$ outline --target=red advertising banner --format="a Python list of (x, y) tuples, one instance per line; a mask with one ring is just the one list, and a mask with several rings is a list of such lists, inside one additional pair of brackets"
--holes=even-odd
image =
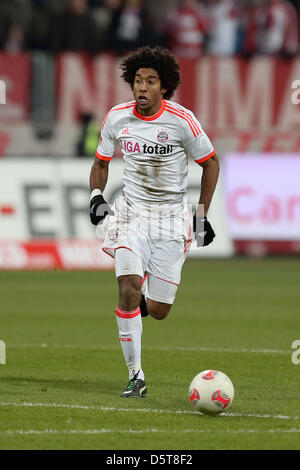
[[(0, 157), (6, 154), (9, 147), (13, 142), (16, 129), (27, 122), (29, 118), (29, 109), (31, 86), (30, 82), (31, 76), (31, 59), (29, 55), (25, 54), (10, 55), (0, 52), (0, 78), (2, 86), (2, 94), (5, 96), (1, 96), (0, 108)], [(21, 143), (19, 143), (19, 154), (21, 151)], [(25, 146), (26, 149), (26, 141)]]
[[(7, 124), (18, 124), (29, 119), (29, 109), (31, 86), (31, 59), (29, 55), (25, 54), (9, 55), (11, 54), (0, 53), (0, 80), (5, 83), (6, 97), (6, 105), (0, 106), (0, 122)], [(0, 137), (0, 143), (3, 138)]]
[[(173, 99), (193, 111), (212, 140), (219, 156), (229, 151), (248, 152), (300, 152), (300, 146), (300, 58), (285, 60), (263, 56), (257, 56), (250, 60), (238, 58), (214, 58), (210, 56), (204, 56), (198, 60), (190, 59), (181, 59), (182, 83)], [(38, 139), (33, 131), (28, 109), (31, 96), (31, 57), (27, 55), (10, 55), (0, 54), (0, 79), (6, 82), (7, 104), (0, 106), (0, 155), (23, 155), (38, 156), (42, 154), (72, 156), (76, 152), (74, 143), (78, 138), (81, 128), (81, 118), (83, 114), (91, 114), (99, 124), (99, 130), (104, 117), (111, 107), (117, 104), (132, 100), (132, 92), (129, 85), (122, 80), (119, 65), (121, 59), (109, 54), (92, 55), (73, 53), (64, 53), (56, 57), (55, 89), (56, 93), (56, 129), (52, 136), (45, 140)]]
[[(284, 60), (267, 57), (259, 57), (248, 60), (237, 58), (213, 58), (208, 56), (197, 60), (189, 59), (181, 60), (182, 83), (174, 99), (194, 112), (220, 152), (229, 151), (296, 152), (300, 150), (300, 139), (298, 131), (300, 127), (300, 106), (296, 98), (300, 93), (300, 83), (298, 93), (294, 86), (299, 82), (300, 72), (300, 59)], [(133, 99), (130, 87), (120, 79), (119, 60), (110, 55), (101, 55), (94, 58), (73, 54), (62, 54), (58, 60), (57, 86), (58, 92), (58, 121), (65, 124), (75, 122), (81, 113), (88, 112), (94, 115), (100, 123), (108, 111), (113, 105)]]
[(103, 253), (101, 249), (103, 242), (88, 240), (62, 239), (60, 240), (33, 240), (29, 241), (5, 240), (0, 240), (0, 269), (6, 270), (18, 270), (25, 269), (48, 270), (54, 269), (73, 270), (79, 269), (82, 270), (112, 270), (114, 265), (113, 259)]
[(285, 241), (263, 240), (259, 240), (255, 241), (251, 240), (235, 240), (234, 245), (237, 253), (242, 254), (248, 256), (255, 257), (259, 258), (268, 255), (300, 255), (300, 241)]

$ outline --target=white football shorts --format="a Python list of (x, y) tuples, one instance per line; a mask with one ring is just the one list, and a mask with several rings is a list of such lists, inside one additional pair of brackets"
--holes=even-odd
[(145, 273), (149, 274), (147, 280), (148, 298), (160, 302), (172, 304), (175, 298), (176, 292), (181, 280), (181, 271), (191, 243), (191, 230), (190, 217), (187, 207), (162, 205), (158, 206), (157, 204), (147, 207), (136, 204), (130, 205), (122, 195), (115, 202), (112, 208), (114, 215), (109, 217), (107, 234), (103, 244), (103, 251), (115, 259), (115, 267), (116, 277), (123, 275), (136, 274), (144, 278)]

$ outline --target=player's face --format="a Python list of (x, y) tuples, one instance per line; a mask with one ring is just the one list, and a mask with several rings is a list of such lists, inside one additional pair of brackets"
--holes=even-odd
[(150, 68), (141, 68), (137, 70), (133, 86), (133, 94), (135, 99), (137, 103), (137, 109), (139, 113), (146, 116), (150, 116), (154, 114), (159, 111), (163, 97), (164, 93), (166, 93), (166, 89), (161, 88), (161, 82), (158, 73), (154, 69)]

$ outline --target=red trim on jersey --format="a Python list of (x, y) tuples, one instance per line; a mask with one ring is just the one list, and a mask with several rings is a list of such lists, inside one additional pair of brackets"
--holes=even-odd
[(142, 283), (142, 287), (143, 286), (145, 282), (148, 277), (149, 274), (148, 273), (144, 275), (146, 276), (143, 277)]
[(169, 281), (160, 277), (156, 276), (155, 276), (157, 279), (162, 280), (166, 282), (174, 285), (178, 286), (180, 285), (171, 281)]
[(186, 241), (184, 250), (184, 254), (186, 254), (189, 249), (189, 248), (192, 243), (192, 239)]
[(98, 153), (98, 151), (96, 151), (95, 155), (97, 155), (95, 156), (101, 160), (109, 161), (113, 158), (111, 157), (104, 156)]
[(151, 121), (155, 120), (161, 116), (165, 109), (166, 103), (164, 99), (162, 99), (161, 107), (160, 108), (158, 112), (152, 116), (144, 116), (138, 113), (136, 104), (133, 110), (133, 114), (140, 119), (146, 121)]
[(118, 246), (117, 248), (113, 248), (116, 250), (121, 248), (128, 249), (130, 251), (131, 251), (133, 250), (128, 247), (124, 246)]
[(130, 319), (128, 318), (134, 318), (139, 315), (140, 315), (140, 308), (139, 306), (136, 310), (130, 311), (124, 311), (117, 307), (116, 310), (116, 314), (118, 317)]
[(106, 254), (112, 257), (113, 259), (114, 257), (114, 256), (110, 254), (107, 250), (116, 250), (120, 248), (129, 249), (127, 250), (131, 251), (133, 250), (128, 247), (124, 246), (119, 246), (115, 248), (106, 247), (102, 247), (102, 251)]
[(201, 134), (201, 131), (198, 125), (193, 119), (191, 115), (184, 111), (167, 104), (166, 107), (166, 111), (167, 111), (178, 116), (187, 121), (193, 133), (194, 137), (196, 137)]
[(130, 102), (130, 104), (126, 104), (126, 106), (117, 107), (111, 110), (112, 112), (121, 110), (126, 109), (133, 107), (135, 107), (136, 103), (137, 102)]
[(214, 149), (210, 154), (205, 157), (202, 158), (198, 160), (195, 160), (195, 163), (199, 163), (198, 164), (203, 162), (207, 160), (216, 154), (216, 152)]
[(114, 108), (113, 108), (108, 112), (104, 118), (103, 122), (102, 123), (101, 130), (102, 130), (109, 115), (110, 114), (115, 111), (117, 111), (130, 108), (135, 106), (136, 102), (135, 101), (133, 102), (124, 103), (124, 107), (123, 105), (118, 105)]
[(197, 131), (201, 132), (200, 126), (198, 124), (193, 118), (191, 114), (185, 110), (180, 108), (175, 105), (168, 103), (166, 103), (166, 107), (175, 111), (189, 119)]
[(189, 237), (184, 243), (184, 254), (186, 254), (192, 242), (191, 233), (192, 235), (192, 228), (190, 224), (189, 229), (189, 233), (188, 237)]

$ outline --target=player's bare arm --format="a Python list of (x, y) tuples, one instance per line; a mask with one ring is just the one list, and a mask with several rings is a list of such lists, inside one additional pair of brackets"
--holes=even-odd
[(201, 181), (201, 189), (199, 202), (193, 217), (193, 228), (198, 247), (209, 245), (213, 240), (215, 236), (214, 230), (212, 228), (210, 223), (207, 219), (207, 215), (212, 198), (217, 184), (219, 173), (219, 162), (217, 156), (214, 155), (200, 165), (203, 169)]
[(90, 188), (91, 192), (95, 189), (100, 189), (102, 193), (103, 192), (105, 188), (107, 182), (109, 161), (102, 160), (96, 157), (93, 165), (91, 169), (90, 178)]
[[(203, 211), (202, 216), (207, 217), (208, 210), (215, 190), (218, 179), (219, 173), (219, 162), (218, 157), (215, 155), (210, 158), (204, 162), (199, 165), (203, 168), (201, 183), (201, 192), (199, 202), (199, 206), (201, 205), (203, 206)], [(201, 207), (197, 207), (196, 214), (198, 217), (198, 211), (201, 211)]]

